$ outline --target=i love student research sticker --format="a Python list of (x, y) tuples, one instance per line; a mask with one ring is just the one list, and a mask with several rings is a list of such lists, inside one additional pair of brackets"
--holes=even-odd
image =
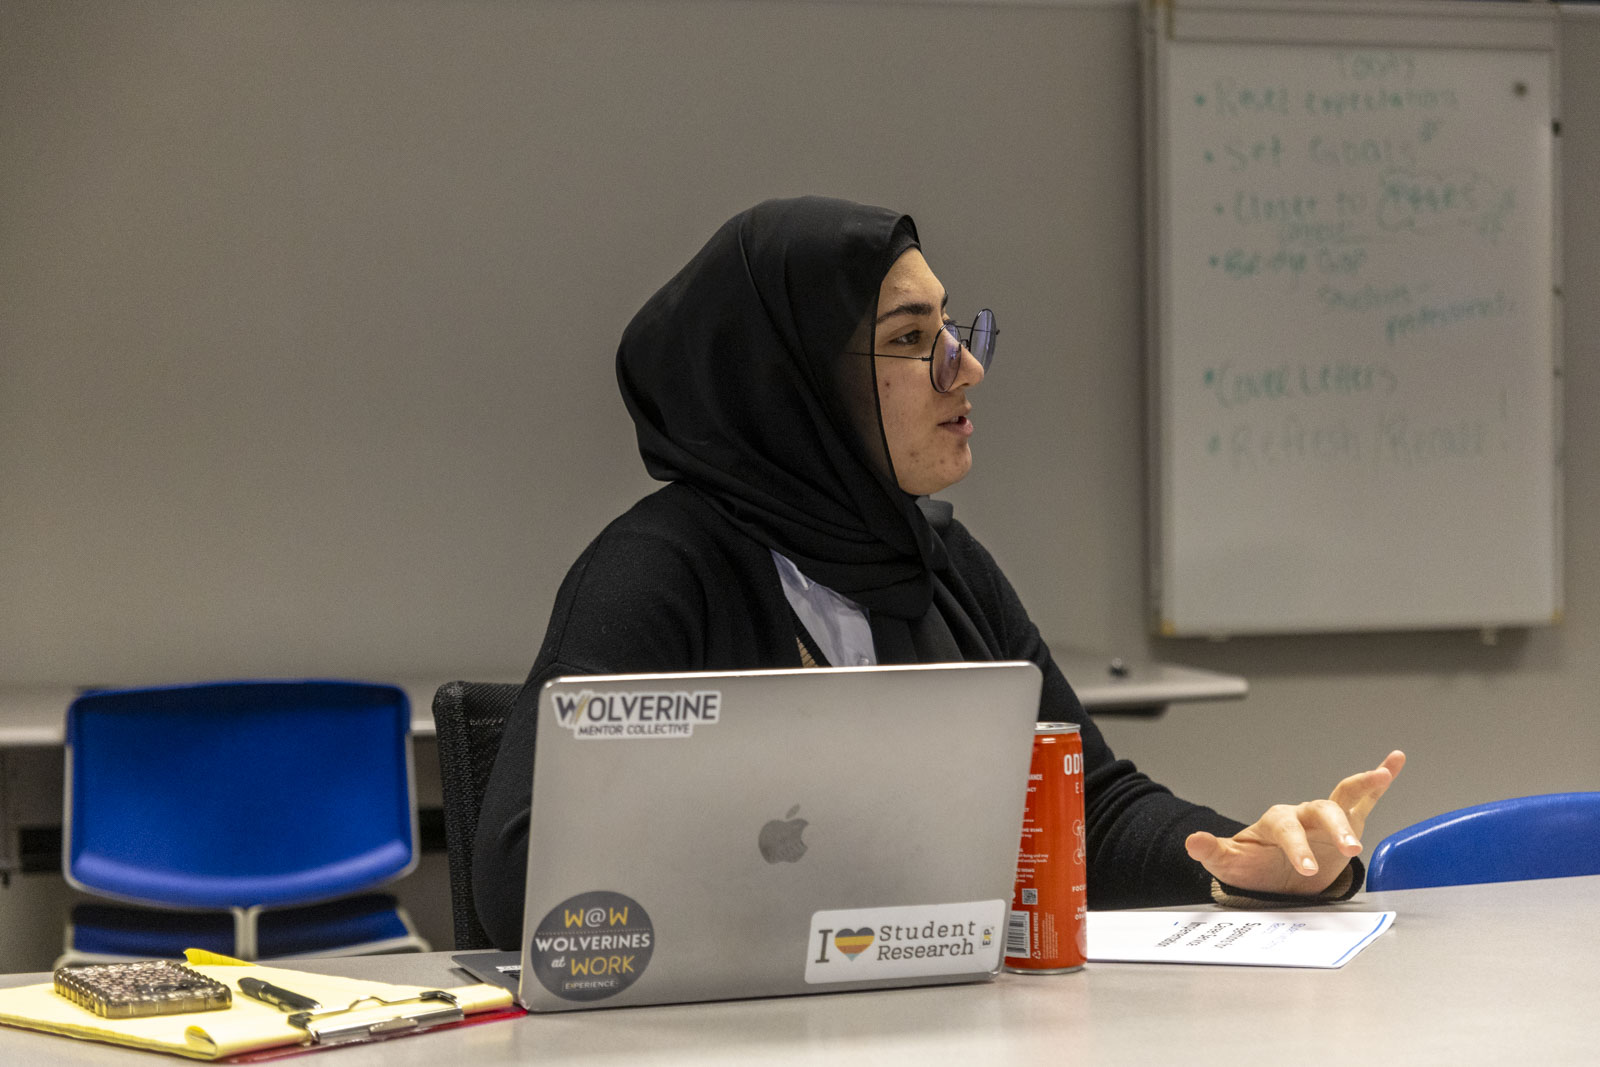
[(1007, 901), (993, 900), (933, 905), (830, 910), (813, 913), (804, 979), (810, 985), (999, 970)]

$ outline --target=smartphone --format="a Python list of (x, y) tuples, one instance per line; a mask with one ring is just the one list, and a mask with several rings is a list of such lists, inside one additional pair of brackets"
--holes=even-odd
[(215, 1010), (230, 1007), (232, 997), (230, 987), (177, 962), (152, 960), (117, 963), (66, 965), (54, 971), (54, 991), (95, 1014), (110, 1018), (122, 1018)]

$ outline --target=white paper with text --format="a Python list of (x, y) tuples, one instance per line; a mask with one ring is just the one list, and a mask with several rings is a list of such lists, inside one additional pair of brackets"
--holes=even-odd
[(1164, 962), (1319, 968), (1340, 968), (1391, 926), (1395, 912), (1315, 911), (1210, 911), (1092, 911), (1088, 913), (1088, 957), (1091, 962)]

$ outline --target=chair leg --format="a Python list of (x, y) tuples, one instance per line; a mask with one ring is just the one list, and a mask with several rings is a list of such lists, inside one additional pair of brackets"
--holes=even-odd
[(255, 961), (258, 956), (257, 926), (261, 905), (238, 908), (231, 909), (234, 917), (234, 954), (236, 958), (248, 961)]

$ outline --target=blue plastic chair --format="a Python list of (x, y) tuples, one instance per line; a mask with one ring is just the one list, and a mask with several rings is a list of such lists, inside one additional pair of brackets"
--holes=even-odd
[(84, 903), (74, 908), (62, 962), (177, 955), (186, 947), (204, 947), (246, 959), (428, 949), (393, 896), (365, 892), (412, 871), (418, 858), (407, 697), (394, 686), (336, 681), (247, 681), (86, 693), (67, 711), (64, 874), (74, 888), (121, 904)]
[(1520, 797), (1477, 805), (1438, 815), (1388, 836), (1374, 849), (1367, 873), (1367, 889), (1372, 891), (1600, 874), (1600, 792), (1577, 792)]

